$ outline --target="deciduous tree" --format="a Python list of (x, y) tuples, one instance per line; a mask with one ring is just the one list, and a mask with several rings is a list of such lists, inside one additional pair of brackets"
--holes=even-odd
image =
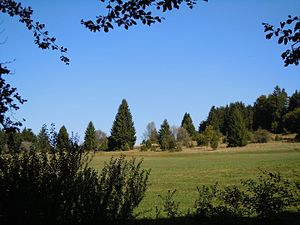
[(263, 23), (264, 28), (264, 32), (267, 32), (266, 37), (267, 39), (271, 39), (273, 37), (278, 39), (278, 44), (283, 44), (290, 47), (280, 55), (284, 61), (284, 66), (294, 65), (298, 65), (299, 64), (300, 56), (300, 17), (297, 16), (293, 17), (289, 15), (286, 21), (284, 21), (280, 22), (280, 26), (276, 28), (274, 25), (271, 25), (267, 23)]
[(158, 142), (158, 135), (155, 123), (153, 121), (149, 123), (148, 123), (146, 127), (146, 129), (143, 135), (144, 140), (147, 141), (149, 140), (151, 143), (152, 144), (157, 144)]
[(10, 70), (2, 64), (0, 62), (0, 124), (5, 130), (10, 131), (14, 131), (19, 130), (19, 127), (23, 124), (19, 121), (15, 121), (11, 118), (13, 118), (10, 114), (19, 109), (19, 104), (23, 104), (27, 101), (22, 98), (21, 97), (17, 91), (17, 89), (8, 84), (4, 78), (5, 75), (9, 75), (10, 74)]

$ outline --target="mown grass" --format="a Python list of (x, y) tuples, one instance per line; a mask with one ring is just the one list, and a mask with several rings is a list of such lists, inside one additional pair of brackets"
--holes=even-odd
[(211, 151), (208, 149), (202, 148), (186, 149), (181, 152), (172, 153), (166, 152), (140, 152), (136, 150), (127, 152), (101, 153), (96, 153), (91, 163), (92, 166), (98, 169), (102, 168), (104, 161), (109, 160), (111, 156), (116, 156), (124, 153), (126, 156), (144, 160), (142, 167), (151, 169), (150, 180), (150, 184), (145, 197), (137, 211), (141, 217), (154, 217), (155, 213), (155, 206), (159, 206), (162, 203), (158, 195), (163, 195), (169, 190), (177, 190), (175, 199), (180, 202), (180, 209), (185, 211), (189, 208), (192, 208), (197, 195), (197, 186), (218, 183), (222, 186), (236, 184), (238, 185), (241, 179), (254, 178), (260, 175), (260, 170), (277, 171), (281, 173), (284, 177), (292, 179), (300, 179), (296, 174), (300, 174), (300, 143), (288, 143), (275, 142), (266, 144), (251, 144), (242, 148), (222, 148), (216, 151)]

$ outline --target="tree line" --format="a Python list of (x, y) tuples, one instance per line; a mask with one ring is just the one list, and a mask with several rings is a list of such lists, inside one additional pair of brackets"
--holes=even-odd
[[(297, 133), (299, 139), (300, 129), (300, 92), (297, 90), (289, 97), (284, 88), (283, 90), (278, 86), (276, 86), (271, 94), (267, 95), (262, 95), (257, 98), (253, 105), (246, 106), (243, 102), (236, 102), (225, 106), (217, 107), (213, 106), (210, 111), (207, 120), (201, 122), (199, 126), (199, 133), (203, 132), (207, 126), (211, 125), (216, 130), (220, 131), (223, 135), (228, 137), (228, 142), (234, 144), (229, 139), (233, 137), (233, 133), (245, 133), (255, 131), (262, 129), (276, 134), (285, 133)], [(242, 137), (245, 134), (241, 134)]]
[[(276, 86), (272, 94), (266, 95), (262, 95), (257, 98), (253, 105), (246, 105), (242, 102), (229, 103), (229, 105), (217, 107), (212, 106), (208, 115), (207, 119), (201, 122), (197, 131), (189, 113), (184, 114), (180, 127), (170, 125), (166, 118), (162, 123), (158, 131), (155, 122), (149, 122), (143, 136), (143, 141), (141, 146), (141, 150), (180, 150), (184, 147), (192, 147), (195, 145), (210, 146), (215, 150), (221, 141), (221, 136), (228, 147), (244, 146), (251, 140), (255, 142), (266, 142), (271, 133), (279, 134), (284, 133), (297, 133), (296, 139), (300, 138), (300, 92), (297, 90), (289, 97), (285, 90)], [(91, 120), (86, 128), (83, 145), (83, 148), (88, 151), (93, 151), (98, 150), (103, 151), (128, 150), (133, 149), (136, 142), (136, 133), (132, 116), (127, 102), (124, 98), (120, 105), (111, 129), (111, 135), (109, 136), (101, 130), (96, 130), (94, 125)], [(36, 136), (31, 129), (24, 128), (21, 132), (8, 132), (1, 129), (0, 136), (0, 147), (1, 151), (9, 150), (16, 151), (33, 146), (37, 149), (42, 149), (48, 151), (62, 150), (69, 148), (70, 140), (79, 139), (73, 132), (70, 136), (65, 126), (62, 126), (57, 133), (53, 123), (49, 129), (44, 124)]]

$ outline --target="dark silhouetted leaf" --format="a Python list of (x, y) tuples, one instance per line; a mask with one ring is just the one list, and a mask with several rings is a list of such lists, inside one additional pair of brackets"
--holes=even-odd
[(266, 35), (267, 40), (268, 39), (272, 39), (271, 38), (273, 35), (273, 33), (270, 33)]

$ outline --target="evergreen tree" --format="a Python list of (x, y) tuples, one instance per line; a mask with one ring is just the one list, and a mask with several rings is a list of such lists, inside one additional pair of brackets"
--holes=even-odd
[(295, 108), (294, 110), (286, 114), (285, 115), (283, 118), (284, 124), (286, 129), (291, 132), (296, 133), (299, 135), (300, 135), (300, 108)]
[(48, 131), (46, 124), (43, 124), (43, 125), (37, 137), (37, 145), (38, 149), (42, 151), (49, 152), (51, 148), (49, 140)]
[(300, 108), (300, 92), (296, 90), (293, 94), (289, 99), (289, 104), (288, 111), (290, 112), (297, 108)]
[(244, 119), (241, 112), (238, 107), (234, 107), (233, 109), (232, 107), (228, 120), (228, 133), (227, 135), (228, 147), (232, 147), (243, 146), (247, 145), (247, 131)]
[(19, 132), (20, 131), (13, 130), (11, 130), (7, 132), (7, 143), (8, 151), (11, 152), (19, 152), (22, 141), (21, 136)]
[(24, 128), (22, 131), (21, 136), (22, 141), (30, 142), (32, 143), (36, 143), (37, 138), (36, 136), (31, 129)]
[(65, 126), (63, 125), (60, 129), (57, 135), (57, 139), (56, 141), (57, 145), (57, 149), (60, 150), (68, 150), (70, 146), (70, 140), (69, 135)]
[(195, 127), (194, 127), (192, 119), (189, 113), (185, 113), (183, 119), (181, 123), (181, 127), (185, 129), (188, 133), (190, 137), (195, 141), (197, 136)]
[(200, 133), (204, 132), (205, 129), (208, 125), (207, 120), (204, 120), (200, 122), (198, 129), (198, 133)]
[(93, 151), (96, 150), (97, 146), (96, 139), (96, 133), (95, 128), (92, 122), (93, 121), (90, 121), (85, 132), (84, 143), (83, 145), (85, 150), (89, 151)]
[(118, 109), (111, 131), (111, 135), (109, 139), (109, 149), (114, 150), (120, 149), (121, 150), (127, 150), (132, 149), (136, 141), (136, 134), (132, 117), (127, 101), (123, 99), (121, 104)]
[(288, 96), (284, 89), (279, 88), (281, 87), (276, 86), (274, 89), (273, 94), (269, 96), (269, 100), (272, 111), (271, 117), (272, 115), (271, 131), (275, 133), (279, 133), (283, 132), (283, 117), (286, 112), (287, 112), (288, 104)]
[(256, 101), (254, 104), (253, 109), (253, 129), (256, 130), (260, 128), (262, 129), (271, 130), (271, 125), (272, 121), (271, 114), (271, 108), (268, 99), (268, 97), (264, 95), (261, 95)]
[(7, 135), (4, 129), (0, 129), (0, 154), (6, 151), (7, 149)]
[(214, 129), (221, 129), (222, 125), (223, 125), (224, 117), (223, 108), (225, 107), (219, 108), (214, 107), (216, 106), (212, 106), (209, 113), (207, 120), (207, 125), (209, 125), (213, 126)]
[(165, 119), (163, 122), (159, 131), (159, 136), (158, 140), (160, 145), (161, 150), (167, 150), (177, 147), (173, 144), (175, 143), (174, 137), (171, 130), (167, 120)]

